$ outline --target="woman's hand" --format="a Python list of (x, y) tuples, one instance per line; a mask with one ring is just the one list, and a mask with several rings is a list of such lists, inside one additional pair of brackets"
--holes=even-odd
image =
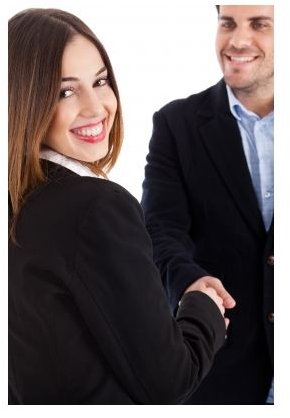
[(231, 309), (237, 304), (233, 298), (226, 290), (220, 280), (214, 277), (210, 276), (205, 276), (193, 282), (184, 292), (185, 293), (192, 291), (200, 291), (206, 294), (215, 302), (224, 318), (226, 327), (227, 328), (229, 324), (229, 318), (224, 317), (225, 309)]

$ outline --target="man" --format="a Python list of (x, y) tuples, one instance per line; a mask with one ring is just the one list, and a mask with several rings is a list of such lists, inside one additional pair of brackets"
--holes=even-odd
[(188, 402), (192, 404), (261, 404), (273, 401), (268, 397), (273, 375), (273, 136), (273, 37), (274, 15), (273, 6), (220, 5), (216, 43), (217, 56), (224, 76), (222, 80), (205, 91), (167, 105), (154, 115), (154, 123), (147, 161), (142, 202), (148, 229), (154, 245), (154, 257), (161, 274), (174, 313), (186, 288), (198, 278), (209, 284), (213, 277), (219, 278), (238, 304), (228, 315), (230, 322), (227, 339), (224, 346), (217, 355), (214, 366), (200, 387)]

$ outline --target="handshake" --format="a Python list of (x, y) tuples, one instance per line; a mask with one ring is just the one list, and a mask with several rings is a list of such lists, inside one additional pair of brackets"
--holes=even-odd
[(224, 318), (226, 329), (229, 324), (229, 318), (224, 317), (225, 313), (225, 309), (230, 309), (234, 307), (236, 303), (232, 296), (227, 292), (220, 280), (214, 277), (210, 276), (204, 276), (193, 283), (186, 289), (184, 293), (195, 291), (200, 291), (206, 294), (215, 302)]

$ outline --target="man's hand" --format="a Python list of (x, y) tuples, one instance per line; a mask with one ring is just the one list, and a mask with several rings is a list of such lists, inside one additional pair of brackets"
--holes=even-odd
[[(226, 290), (220, 280), (214, 277), (210, 276), (204, 276), (193, 283), (186, 289), (184, 293), (192, 291), (201, 291), (208, 295), (217, 305), (220, 310), (223, 317), (225, 313), (225, 309), (231, 309), (237, 304), (233, 298)], [(229, 319), (224, 317), (225, 321), (226, 327), (227, 328), (229, 324)]]

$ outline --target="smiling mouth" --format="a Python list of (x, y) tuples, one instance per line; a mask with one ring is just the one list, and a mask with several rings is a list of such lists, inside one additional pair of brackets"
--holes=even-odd
[(231, 62), (239, 64), (245, 64), (250, 63), (254, 61), (259, 57), (255, 56), (239, 56), (229, 55), (225, 54), (226, 58)]
[(85, 137), (89, 137), (98, 136), (103, 130), (103, 121), (93, 127), (85, 127), (72, 129), (71, 131), (75, 134), (79, 136)]
[(105, 137), (105, 123), (104, 125), (105, 120), (102, 120), (101, 122), (95, 125), (91, 126), (77, 128), (71, 129), (71, 132), (79, 139), (86, 142), (93, 143), (102, 141)]

